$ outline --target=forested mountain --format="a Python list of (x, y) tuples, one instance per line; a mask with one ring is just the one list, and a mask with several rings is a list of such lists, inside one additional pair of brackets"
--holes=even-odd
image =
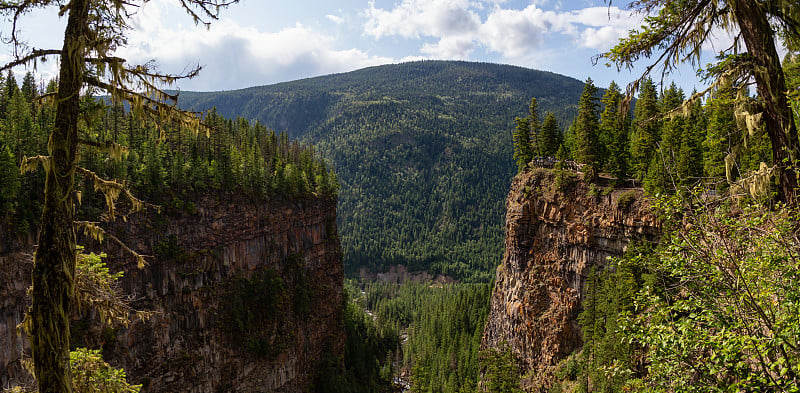
[(363, 266), (379, 268), (394, 264), (407, 264), (413, 269), (425, 269), (472, 281), (487, 281), (500, 258), (503, 230), (504, 201), (510, 180), (515, 172), (511, 137), (515, 116), (525, 116), (531, 97), (536, 97), (540, 110), (553, 112), (560, 128), (572, 121), (583, 86), (582, 82), (555, 74), (506, 65), (444, 61), (425, 61), (374, 67), (348, 73), (233, 91), (208, 93), (180, 92), (181, 107), (199, 110), (214, 108), (225, 117), (244, 117), (315, 145), (333, 166), (341, 185), (339, 197), (339, 224), (347, 269), (352, 272)]

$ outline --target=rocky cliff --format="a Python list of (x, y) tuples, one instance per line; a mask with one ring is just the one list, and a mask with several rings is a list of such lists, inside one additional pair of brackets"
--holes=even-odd
[[(133, 258), (105, 243), (110, 271), (124, 271), (121, 288), (133, 298), (135, 308), (155, 312), (150, 319), (136, 321), (127, 327), (97, 328), (91, 313), (76, 315), (72, 328), (73, 344), (103, 347), (105, 357), (112, 365), (126, 369), (130, 382), (143, 384), (142, 392), (304, 392), (309, 390), (319, 369), (333, 362), (341, 365), (344, 343), (342, 312), (343, 271), (335, 218), (335, 200), (277, 201), (253, 201), (241, 196), (208, 195), (172, 208), (169, 214), (140, 214), (123, 223), (113, 223), (110, 230), (132, 248), (150, 257), (145, 269), (138, 269)], [(27, 306), (25, 292), (30, 283), (31, 251), (22, 247), (9, 247), (0, 257), (0, 383), (3, 388), (30, 380), (19, 362), (28, 342), (14, 332)]]
[(492, 294), (490, 312), (483, 336), (482, 348), (511, 348), (527, 377), (522, 381), (529, 389), (546, 391), (548, 377), (554, 370), (557, 363), (582, 345), (581, 332), (577, 321), (584, 292), (584, 283), (592, 267), (603, 268), (609, 257), (620, 256), (632, 240), (654, 241), (659, 234), (658, 223), (648, 210), (641, 191), (636, 189), (615, 189), (587, 186), (574, 174), (539, 169), (515, 176), (507, 202), (505, 253), (501, 265), (497, 270), (495, 287)]

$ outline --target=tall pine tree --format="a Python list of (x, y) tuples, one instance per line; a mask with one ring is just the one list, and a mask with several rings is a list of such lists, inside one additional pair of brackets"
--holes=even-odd
[(516, 118), (515, 120), (517, 125), (513, 134), (514, 146), (514, 158), (517, 163), (519, 172), (522, 172), (535, 156), (541, 155), (538, 144), (539, 134), (541, 123), (539, 119), (537, 99), (532, 97), (529, 107), (528, 117), (523, 118)]
[(736, 169), (730, 164), (726, 167), (726, 158), (731, 152), (734, 144), (733, 137), (738, 133), (733, 109), (735, 95), (731, 84), (722, 84), (717, 88), (712, 97), (708, 100), (706, 109), (708, 120), (706, 135), (703, 145), (705, 152), (703, 159), (703, 164), (705, 176), (720, 179), (720, 185), (724, 184), (724, 181), (735, 177)]
[(593, 181), (601, 167), (600, 157), (598, 153), (599, 149), (599, 125), (597, 112), (598, 108), (597, 96), (597, 89), (593, 84), (592, 78), (588, 78), (584, 85), (584, 89), (581, 95), (579, 103), (578, 112), (573, 127), (576, 138), (576, 148), (574, 156), (576, 161), (586, 165), (585, 173), (589, 176), (587, 180)]
[(660, 131), (658, 122), (654, 119), (658, 114), (658, 98), (655, 84), (649, 77), (643, 81), (638, 99), (636, 102), (634, 112), (634, 130), (631, 143), (632, 168), (637, 179), (642, 180), (647, 174), (649, 165), (654, 156), (656, 144), (659, 142)]
[(690, 116), (688, 118), (682, 136), (680, 149), (677, 162), (677, 172), (683, 186), (690, 186), (697, 181), (698, 178), (703, 176), (703, 149), (702, 145), (705, 138), (706, 122), (701, 103), (698, 101), (692, 105)]
[(606, 162), (606, 169), (619, 179), (623, 179), (627, 176), (629, 169), (628, 127), (629, 117), (627, 114), (619, 115), (619, 109), (620, 101), (622, 96), (618, 85), (612, 81), (601, 100), (604, 108), (601, 114), (600, 130), (601, 134), (601, 139), (606, 139), (608, 155)]
[(554, 114), (548, 111), (545, 115), (545, 118), (542, 124), (538, 142), (540, 156), (547, 157), (554, 157), (556, 154), (561, 143), (561, 134), (556, 120)]

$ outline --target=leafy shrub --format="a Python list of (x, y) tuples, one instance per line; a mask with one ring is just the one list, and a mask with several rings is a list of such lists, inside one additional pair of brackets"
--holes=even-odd
[(70, 365), (72, 373), (72, 377), (73, 391), (84, 393), (137, 393), (141, 390), (141, 385), (132, 385), (127, 382), (124, 370), (111, 367), (109, 364), (103, 361), (101, 351), (97, 350), (91, 350), (84, 348), (78, 348), (77, 350), (70, 352)]
[(637, 194), (634, 190), (626, 191), (620, 195), (617, 201), (617, 208), (620, 210), (625, 211), (629, 209), (637, 199)]

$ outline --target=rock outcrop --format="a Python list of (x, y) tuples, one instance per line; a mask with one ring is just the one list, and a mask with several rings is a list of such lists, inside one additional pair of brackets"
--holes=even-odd
[[(150, 257), (145, 269), (138, 269), (133, 258), (109, 244), (104, 244), (109, 255), (106, 261), (112, 271), (125, 271), (120, 287), (133, 298), (136, 309), (155, 312), (149, 319), (135, 321), (128, 327), (98, 328), (90, 313), (77, 316), (72, 328), (73, 343), (103, 348), (106, 360), (113, 365), (125, 369), (131, 382), (143, 384), (142, 392), (304, 392), (310, 389), (318, 369), (332, 362), (341, 364), (344, 351), (344, 331), (342, 317), (343, 268), (335, 220), (336, 202), (332, 200), (280, 201), (256, 201), (233, 195), (207, 195), (185, 205), (168, 215), (146, 214), (134, 215), (125, 223), (112, 223), (111, 231), (132, 248)], [(16, 249), (0, 255), (0, 385), (6, 387), (31, 381), (19, 361), (28, 346), (26, 338), (17, 336), (14, 328), (21, 320), (27, 306), (25, 291), (30, 284), (31, 249)]]
[(546, 390), (548, 375), (553, 372), (557, 363), (582, 345), (582, 337), (577, 318), (580, 313), (585, 281), (593, 266), (604, 267), (610, 257), (620, 256), (632, 240), (655, 241), (659, 233), (658, 222), (648, 209), (640, 189), (597, 189), (593, 192), (573, 174), (538, 169), (515, 177), (507, 201), (505, 255), (497, 271), (490, 312), (483, 336), (482, 347), (499, 349), (505, 347), (512, 349), (527, 377), (523, 383), (533, 390)]

